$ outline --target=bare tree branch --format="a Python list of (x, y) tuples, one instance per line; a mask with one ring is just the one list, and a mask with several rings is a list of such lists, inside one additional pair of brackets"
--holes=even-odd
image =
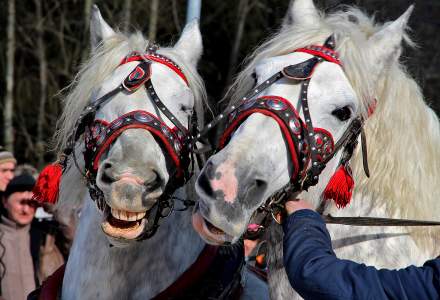
[(124, 16), (124, 32), (128, 32), (129, 31), (129, 27), (131, 23), (131, 14), (132, 0), (125, 0), (124, 3), (124, 10), (123, 8)]
[(42, 167), (44, 163), (43, 157), (45, 149), (44, 150), (45, 145), (44, 140), (43, 131), (45, 123), (45, 110), (47, 95), (47, 63), (45, 51), (46, 51), (45, 46), (43, 39), (44, 32), (42, 28), (43, 20), (42, 6), (41, 0), (34, 0), (36, 8), (36, 17), (37, 25), (36, 23), (37, 39), (37, 49), (39, 65), (40, 98), (37, 119), (37, 125), (36, 148), (37, 154), (38, 167)]
[(181, 32), (181, 28), (182, 29), (179, 21), (177, 5), (176, 0), (172, 0), (172, 8), (173, 20), (175, 25), (178, 32)]
[(9, 0), (8, 5), (8, 14), (7, 37), (7, 47), (6, 86), (6, 92), (4, 104), (4, 110), (3, 114), (4, 122), (4, 139), (5, 147), (9, 150), (13, 152), (14, 150), (13, 120), (13, 106), (14, 98), (13, 94), (14, 84), (14, 69), (15, 47), (15, 0)]
[(244, 28), (249, 10), (250, 10), (249, 4), (249, 0), (240, 0), (237, 11), (237, 26), (236, 33), (233, 46), (231, 52), (229, 64), (228, 71), (226, 79), (226, 89), (232, 81), (233, 75), (235, 72), (241, 43), (243, 35)]
[(151, 41), (155, 41), (157, 32), (157, 23), (158, 19), (159, 7), (158, 9), (159, 4), (158, 0), (151, 0), (150, 12), (149, 27), (148, 39)]

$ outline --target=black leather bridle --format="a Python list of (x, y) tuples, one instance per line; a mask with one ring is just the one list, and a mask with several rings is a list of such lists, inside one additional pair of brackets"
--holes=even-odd
[[(194, 167), (192, 163), (193, 159), (192, 154), (193, 142), (192, 137), (197, 127), (197, 116), (194, 109), (192, 116), (188, 118), (188, 128), (183, 125), (161, 100), (155, 90), (151, 80), (151, 64), (155, 62), (165, 65), (172, 70), (188, 85), (187, 79), (180, 67), (169, 58), (156, 52), (156, 46), (150, 46), (145, 53), (134, 52), (125, 57), (118, 66), (135, 61), (140, 62), (130, 73), (121, 84), (92, 103), (85, 108), (76, 122), (73, 131), (69, 137), (66, 146), (61, 155), (60, 163), (64, 172), (67, 168), (69, 155), (72, 155), (75, 165), (86, 180), (88, 189), (91, 197), (101, 211), (108, 209), (102, 192), (96, 184), (96, 178), (100, 157), (107, 152), (110, 146), (124, 130), (132, 128), (140, 128), (148, 131), (159, 140), (172, 160), (174, 172), (170, 177), (164, 192), (147, 215), (148, 220), (147, 227), (142, 235), (136, 239), (141, 240), (149, 238), (154, 234), (159, 226), (159, 219), (167, 216), (172, 212), (174, 205), (172, 195), (175, 190), (187, 182), (192, 175)], [(143, 86), (155, 106), (176, 127), (170, 128), (157, 116), (147, 111), (137, 110), (129, 112), (110, 122), (95, 119), (96, 112), (108, 101), (120, 92), (133, 93)], [(77, 142), (83, 134), (85, 147), (84, 155), (85, 171), (78, 164), (74, 149)], [(185, 209), (193, 203), (184, 203)]]
[[(364, 120), (361, 116), (354, 118), (350, 123), (340, 139), (335, 144), (331, 134), (324, 129), (314, 127), (310, 114), (308, 102), (308, 86), (316, 66), (325, 61), (343, 66), (334, 50), (335, 46), (334, 36), (330, 36), (322, 46), (313, 45), (294, 50), (293, 52), (304, 52), (314, 56), (303, 62), (285, 67), (282, 71), (276, 73), (259, 85), (255, 87), (242, 98), (239, 104), (229, 106), (198, 134), (196, 138), (201, 138), (205, 135), (220, 122), (225, 119), (227, 120), (226, 129), (220, 139), (218, 151), (224, 147), (232, 134), (247, 117), (256, 112), (264, 114), (272, 118), (279, 124), (289, 148), (290, 155), (294, 167), (289, 183), (269, 198), (261, 208), (274, 213), (282, 208), (291, 194), (299, 192), (317, 184), (319, 176), (327, 164), (340, 149), (344, 150), (340, 163), (346, 165), (351, 157), (357, 144), (358, 137), (361, 133)], [(300, 118), (298, 113), (288, 100), (277, 96), (265, 96), (257, 98), (258, 94), (282, 78), (301, 82), (300, 100), (303, 108), (304, 121)], [(365, 157), (365, 172), (369, 175), (367, 161)]]
[[(325, 42), (323, 46), (313, 45), (298, 49), (292, 52), (304, 52), (315, 56), (310, 59), (298, 64), (288, 66), (248, 92), (242, 99), (240, 103), (231, 105), (204, 127), (197, 135), (197, 139), (203, 138), (211, 129), (216, 127), (220, 122), (227, 121), (227, 127), (220, 139), (218, 151), (224, 147), (235, 130), (250, 115), (257, 112), (273, 118), (280, 126), (284, 137), (288, 145), (294, 168), (292, 173), (290, 182), (271, 196), (255, 212), (251, 219), (258, 219), (257, 223), (253, 223), (257, 228), (256, 232), (245, 232), (244, 238), (260, 235), (271, 222), (272, 218), (279, 223), (279, 217), (285, 213), (284, 206), (286, 201), (290, 199), (292, 195), (317, 184), (319, 176), (327, 164), (341, 149), (342, 153), (339, 163), (350, 171), (349, 162), (358, 143), (359, 135), (361, 139), (364, 172), (368, 178), (370, 174), (367, 157), (366, 139), (363, 127), (365, 120), (362, 116), (355, 117), (349, 124), (339, 140), (335, 144), (330, 133), (323, 129), (313, 127), (312, 121), (308, 107), (308, 86), (315, 67), (324, 60), (342, 66), (335, 51), (335, 41), (332, 34)], [(334, 217), (330, 215), (322, 215), (326, 223), (359, 226), (440, 226), (440, 221), (431, 221), (367, 217)], [(304, 120), (300, 119), (297, 111), (293, 108), (288, 100), (274, 96), (255, 97), (281, 78), (284, 78), (301, 82), (300, 98), (303, 109)], [(368, 108), (368, 115), (372, 114), (374, 110), (375, 100), (373, 106)]]

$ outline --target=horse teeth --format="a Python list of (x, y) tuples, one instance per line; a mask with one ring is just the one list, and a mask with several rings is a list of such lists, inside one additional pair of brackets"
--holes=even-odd
[(112, 208), (111, 210), (111, 214), (114, 218), (119, 219), (119, 211), (115, 209)]
[(136, 221), (136, 213), (128, 212), (126, 212), (126, 213), (128, 217), (128, 221)]
[(121, 210), (113, 209), (112, 207), (111, 211), (111, 215), (115, 218), (120, 220), (131, 221), (136, 221), (141, 219), (145, 216), (146, 212), (138, 213), (134, 212), (130, 212)]
[(146, 214), (146, 212), (141, 212), (143, 213), (136, 213), (135, 220), (139, 220), (143, 218)]

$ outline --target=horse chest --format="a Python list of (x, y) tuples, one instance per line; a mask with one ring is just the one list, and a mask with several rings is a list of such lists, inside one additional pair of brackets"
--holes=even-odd
[[(183, 213), (177, 216), (172, 222), (164, 223), (162, 228), (167, 234), (162, 235), (160, 230), (150, 241), (135, 244), (124, 248), (110, 247), (108, 241), (99, 227), (99, 218), (90, 200), (91, 205), (86, 205), (80, 223), (75, 240), (67, 266), (63, 284), (63, 299), (150, 299), (172, 284), (195, 260), (205, 245), (191, 228), (190, 219)], [(173, 224), (180, 230), (166, 228), (168, 223)]]

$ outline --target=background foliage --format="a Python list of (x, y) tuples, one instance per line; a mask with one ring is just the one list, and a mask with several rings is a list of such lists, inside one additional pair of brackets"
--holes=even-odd
[[(50, 151), (50, 141), (61, 109), (58, 94), (59, 90), (69, 84), (89, 50), (88, 17), (92, 0), (27, 0), (19, 1), (15, 0), (16, 11), (15, 30), (16, 38), (14, 88), (14, 112), (13, 116), (15, 153), (20, 162), (30, 162), (40, 166), (46, 161), (52, 160), (54, 156)], [(239, 69), (244, 58), (279, 26), (286, 12), (290, 0), (225, 0), (219, 1), (205, 0), (202, 4), (201, 29), (204, 41), (204, 54), (199, 66), (200, 71), (206, 83), (209, 97), (213, 103), (222, 97), (225, 89)], [(94, 2), (99, 6), (104, 17), (111, 26), (130, 31), (139, 29), (162, 45), (176, 41), (185, 22), (186, 0), (140, 0), (133, 2), (129, 0), (117, 0), (109, 1), (99, 0)], [(402, 58), (406, 63), (411, 73), (423, 88), (428, 103), (439, 113), (440, 103), (436, 93), (440, 88), (440, 33), (440, 0), (424, 0), (415, 2), (416, 7), (410, 20), (411, 36), (420, 47), (413, 49), (407, 49)], [(395, 20), (413, 1), (408, 0), (315, 0), (316, 5), (325, 11), (332, 11), (342, 4), (357, 5), (376, 17), (380, 21)], [(2, 110), (5, 93), (7, 28), (9, 0), (0, 2), (0, 95)], [(45, 94), (44, 112), (41, 117), (37, 112), (41, 101), (42, 86), (41, 81), (41, 52), (47, 65), (47, 90)], [(38, 137), (37, 127), (39, 117), (43, 125), (42, 137)], [(40, 5), (41, 15), (37, 14)], [(240, 25), (243, 29), (240, 37)], [(3, 132), (0, 141), (3, 142)]]

